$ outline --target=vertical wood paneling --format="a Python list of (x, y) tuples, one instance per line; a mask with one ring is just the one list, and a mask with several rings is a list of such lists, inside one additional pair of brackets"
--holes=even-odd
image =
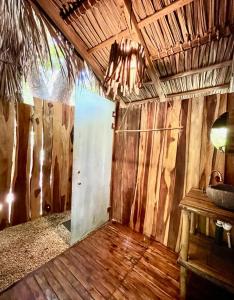
[(71, 147), (72, 147), (70, 138), (73, 125), (73, 117), (74, 112), (72, 108), (66, 105), (62, 105), (58, 103), (54, 103), (53, 112), (54, 112), (53, 123), (53, 135), (52, 158), (52, 193), (53, 197), (52, 210), (56, 212), (64, 211), (69, 204), (70, 199), (68, 199), (69, 192), (71, 189), (71, 180), (69, 181), (70, 176), (71, 178), (71, 170), (72, 156)]
[[(153, 132), (155, 133), (150, 133), (151, 138), (151, 142), (152, 148), (149, 147), (149, 155), (150, 161), (148, 175), (147, 185), (148, 187), (146, 191), (147, 192), (146, 199), (150, 199), (150, 201), (146, 201), (145, 210), (144, 215), (145, 213), (145, 219), (149, 221), (144, 226), (145, 233), (146, 231), (148, 236), (152, 233), (154, 224), (154, 219), (153, 217), (155, 212), (156, 204), (157, 206), (156, 199), (157, 199), (155, 195), (158, 192), (155, 188), (155, 181), (158, 176), (157, 168), (159, 155), (158, 151), (159, 149), (157, 146), (160, 141), (161, 133), (157, 132)], [(152, 113), (152, 119), (149, 125), (151, 128), (156, 127), (158, 122), (163, 118), (160, 118), (158, 107), (155, 103), (151, 105)], [(137, 190), (140, 179), (138, 175), (138, 180), (136, 188)], [(141, 135), (141, 139), (145, 137), (143, 133)], [(141, 127), (145, 125), (141, 123)], [(163, 114), (163, 109), (160, 113)], [(141, 151), (144, 149), (142, 147)], [(141, 187), (141, 189), (143, 188), (145, 187)], [(136, 206), (136, 200), (135, 203)]]
[[(130, 220), (130, 212), (135, 191), (135, 186), (137, 171), (138, 151), (139, 133), (132, 133), (130, 134), (117, 134), (115, 137), (115, 143), (119, 146), (114, 148), (113, 161), (113, 174), (117, 174), (115, 183), (112, 187), (112, 204), (114, 208), (112, 217), (119, 222), (121, 222), (124, 224), (128, 224)], [(116, 127), (120, 129), (139, 129), (141, 113), (138, 109), (132, 108), (131, 114), (126, 114), (127, 120), (124, 121), (125, 110), (121, 109), (118, 111), (116, 123)], [(122, 172), (118, 172), (119, 169)], [(122, 191), (126, 191), (125, 193)]]
[(53, 104), (46, 101), (43, 101), (43, 144), (44, 154), (43, 169), (42, 190), (43, 208), (47, 205), (53, 206), (52, 205), (52, 200), (51, 185), (50, 180), (51, 176), (52, 158), (52, 154), (53, 136), (52, 132), (53, 128)]
[(8, 206), (5, 200), (8, 193), (10, 189), (11, 179), (12, 159), (14, 138), (14, 125), (15, 111), (14, 104), (4, 101), (0, 101), (0, 202), (3, 206), (3, 208), (0, 212), (0, 228), (5, 226), (7, 222), (8, 214)]
[[(115, 153), (118, 153), (113, 162), (113, 217), (125, 224), (129, 219), (129, 226), (135, 230), (143, 233), (157, 240), (174, 249), (179, 246), (181, 221), (180, 217), (179, 202), (192, 187), (204, 188), (208, 185), (211, 171), (215, 169), (225, 173), (225, 155), (215, 150), (210, 141), (210, 132), (212, 125), (216, 118), (228, 109), (227, 95), (215, 95), (206, 97), (200, 97), (182, 101), (174, 101), (170, 106), (166, 103), (150, 103), (134, 107), (134, 111), (138, 110), (138, 121), (141, 129), (184, 126), (183, 131), (167, 131), (140, 133), (135, 141), (136, 145), (129, 148), (129, 142), (131, 134), (119, 134), (115, 141)], [(136, 177), (132, 176), (132, 181), (128, 184), (134, 187), (134, 195), (127, 198), (127, 190), (124, 183), (128, 169), (132, 169), (132, 164), (138, 167), (135, 169)], [(195, 220), (203, 232), (209, 231), (212, 235), (214, 228), (214, 224), (206, 219)], [(131, 163), (123, 158), (123, 154), (126, 150), (130, 152), (133, 147), (138, 154)], [(125, 128), (131, 127), (133, 108), (129, 108)], [(228, 176), (234, 172), (230, 167), (226, 166), (230, 171)], [(128, 205), (124, 205), (127, 200)], [(128, 203), (132, 203), (130, 208)], [(124, 109), (121, 114), (125, 113)], [(226, 163), (228, 159), (226, 155)]]
[[(147, 174), (144, 174), (144, 169), (149, 170), (150, 146), (152, 142), (152, 134), (148, 133), (144, 134), (140, 133), (139, 140), (138, 166), (137, 170), (137, 174), (135, 186), (134, 199), (131, 210), (131, 214), (130, 223), (133, 228), (138, 231), (142, 231), (143, 230), (146, 207), (147, 192), (147, 188), (143, 190), (143, 185), (146, 184), (147, 186)], [(153, 124), (153, 118), (154, 114), (151, 115), (151, 118), (147, 119), (149, 106), (144, 105), (141, 113), (141, 119), (140, 128), (147, 127), (152, 125), (149, 124)]]
[(53, 119), (53, 136), (52, 157), (52, 200), (53, 198), (52, 207), (52, 211), (56, 212), (60, 212), (62, 208), (61, 203), (61, 188), (60, 184), (61, 178), (61, 162), (63, 158), (62, 153), (61, 135), (62, 119), (62, 106), (57, 103), (54, 103), (53, 112), (54, 112)]
[(70, 149), (70, 134), (72, 127), (71, 129), (72, 124), (71, 123), (70, 112), (71, 110), (69, 106), (63, 104), (62, 107), (62, 119), (60, 136), (61, 142), (62, 151), (61, 160), (61, 167), (60, 169), (62, 181), (61, 179), (61, 209), (62, 211), (66, 210), (67, 205), (68, 201), (68, 189), (70, 173), (71, 154)]
[(69, 109), (69, 124), (67, 133), (68, 139), (68, 143), (69, 147), (68, 152), (69, 159), (68, 164), (69, 165), (65, 167), (68, 167), (68, 179), (66, 183), (67, 191), (67, 198), (66, 205), (65, 209), (70, 210), (71, 208), (71, 204), (72, 186), (72, 180), (73, 162), (73, 143), (74, 125), (74, 107), (69, 107), (68, 105)]
[(30, 184), (30, 198), (31, 218), (33, 219), (40, 216), (41, 212), (41, 192), (42, 194), (40, 183), (41, 164), (42, 142), (43, 122), (42, 113), (43, 103), (40, 99), (34, 98), (34, 105), (32, 122), (33, 124), (33, 132), (34, 138), (33, 153), (32, 168)]
[(171, 214), (169, 228), (168, 244), (175, 250), (178, 246), (178, 240), (180, 240), (179, 231), (180, 233), (180, 211), (178, 207), (180, 201), (183, 197), (185, 193), (185, 184), (186, 180), (185, 178), (186, 170), (185, 165), (186, 167), (186, 155), (187, 151), (186, 147), (188, 126), (190, 122), (188, 122), (189, 110), (189, 106), (190, 102), (189, 100), (185, 100), (181, 102), (180, 124), (183, 128), (179, 135), (177, 151), (175, 169), (175, 182), (172, 200), (172, 205), (170, 213)]
[[(53, 103), (34, 98), (34, 107), (20, 103), (14, 104), (0, 101), (0, 177), (0, 203), (4, 203), (4, 211), (0, 215), (0, 230), (6, 226), (8, 215), (8, 205), (6, 201), (6, 197), (10, 190), (12, 180), (12, 191), (14, 195), (14, 200), (12, 208), (12, 216), (11, 220), (12, 224), (18, 224), (47, 213), (45, 210), (45, 204), (49, 204), (51, 208), (50, 212), (60, 212), (71, 208), (71, 187), (72, 165), (72, 131), (74, 119), (74, 109), (70, 106), (59, 103)], [(14, 135), (15, 121), (16, 123), (16, 141), (14, 141)], [(41, 167), (41, 158), (42, 150), (44, 154), (43, 164)], [(12, 167), (12, 159), (16, 160)], [(32, 133), (34, 142), (31, 140)]]
[(186, 163), (186, 183), (185, 194), (193, 187), (199, 187), (200, 175), (200, 164), (202, 156), (201, 150), (202, 136), (203, 115), (204, 105), (204, 97), (199, 97), (192, 99), (191, 104), (191, 110), (190, 112), (191, 116), (189, 119), (190, 125), (186, 128), (188, 129), (187, 150), (188, 148)]
[[(225, 182), (227, 182), (229, 184), (234, 185), (234, 178), (233, 174), (234, 166), (234, 154), (230, 154), (225, 156), (226, 161), (225, 178)], [(234, 111), (234, 93), (230, 94), (228, 94), (227, 97), (228, 107), (228, 111)]]
[(30, 208), (28, 204), (29, 202), (27, 198), (27, 155), (29, 139), (30, 130), (30, 122), (32, 107), (24, 104), (20, 102), (17, 106), (18, 110), (17, 111), (17, 140), (18, 142), (16, 178), (14, 187), (13, 188), (14, 197), (15, 197), (13, 204), (12, 215), (12, 225), (18, 224), (24, 222), (28, 220), (29, 212)]
[[(156, 235), (159, 241), (166, 244), (168, 239), (169, 233), (169, 228), (171, 216), (171, 210), (173, 206), (173, 202), (175, 179), (175, 168), (178, 142), (180, 131), (176, 130), (171, 131), (165, 131), (165, 142), (163, 158), (162, 165), (162, 172), (160, 186), (160, 201), (159, 203), (156, 222), (157, 226), (156, 231)], [(180, 121), (181, 101), (174, 101), (170, 107), (167, 110), (166, 122), (165, 127), (176, 127), (180, 126)], [(163, 226), (159, 225), (163, 223)]]

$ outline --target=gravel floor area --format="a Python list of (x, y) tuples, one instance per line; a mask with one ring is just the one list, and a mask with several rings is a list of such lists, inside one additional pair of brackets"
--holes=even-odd
[(68, 248), (70, 241), (70, 232), (61, 224), (70, 219), (70, 212), (64, 212), (66, 213), (61, 213), (39, 218), (33, 221), (7, 228), (0, 232), (0, 292), (30, 272), (36, 269)]

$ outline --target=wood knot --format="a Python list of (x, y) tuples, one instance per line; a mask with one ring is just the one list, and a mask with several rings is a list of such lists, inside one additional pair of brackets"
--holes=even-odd
[(35, 190), (34, 193), (35, 198), (37, 198), (41, 191), (41, 188), (39, 188)]

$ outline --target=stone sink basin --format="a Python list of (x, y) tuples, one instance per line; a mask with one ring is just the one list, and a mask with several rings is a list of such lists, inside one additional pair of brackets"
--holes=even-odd
[(226, 184), (219, 184), (215, 185), (211, 185), (207, 187), (206, 191), (208, 198), (218, 206), (229, 210), (234, 210), (234, 186)]

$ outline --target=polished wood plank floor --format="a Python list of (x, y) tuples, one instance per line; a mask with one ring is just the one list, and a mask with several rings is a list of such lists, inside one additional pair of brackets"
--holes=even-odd
[(40, 300), (49, 299), (59, 299), (63, 300), (70, 299), (149, 299), (179, 299), (179, 269), (176, 263), (177, 255), (159, 243), (145, 240), (142, 235), (132, 232), (129, 228), (116, 224), (109, 224), (95, 232), (79, 243), (75, 245), (62, 254), (46, 264), (39, 269), (30, 274), (0, 295), (0, 300), (13, 299), (21, 300), (36, 299)]

